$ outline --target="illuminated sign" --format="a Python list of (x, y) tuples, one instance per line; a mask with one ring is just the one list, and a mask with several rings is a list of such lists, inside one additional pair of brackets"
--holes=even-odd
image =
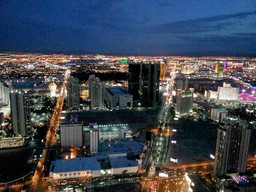
[(126, 60), (122, 60), (122, 64), (127, 64), (127, 61)]

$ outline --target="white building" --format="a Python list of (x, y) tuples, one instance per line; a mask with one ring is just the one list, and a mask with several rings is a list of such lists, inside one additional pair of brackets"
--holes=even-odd
[(10, 99), (9, 95), (11, 91), (11, 87), (3, 85), (4, 84), (0, 82), (0, 101), (2, 101), (8, 105), (10, 104)]
[(79, 147), (83, 146), (83, 129), (82, 124), (62, 124), (60, 127), (60, 134), (61, 146), (64, 147), (68, 147), (72, 146)]
[(123, 154), (109, 154), (108, 158), (111, 166), (106, 168), (105, 166), (101, 167), (101, 163), (98, 162), (96, 157), (75, 158), (73, 159), (58, 159), (54, 161), (52, 161), (50, 168), (50, 177), (54, 179), (54, 180), (63, 179), (89, 178), (93, 178), (98, 177), (109, 175), (119, 175), (127, 173), (136, 173), (138, 170), (138, 162), (134, 160), (128, 160), (127, 158), (127, 154), (125, 153)]
[(229, 84), (227, 84), (223, 83), (223, 87), (219, 87), (218, 92), (218, 100), (231, 100), (236, 101), (238, 100), (239, 92), (239, 88), (237, 87), (233, 87)]
[(88, 157), (84, 158), (64, 159), (58, 159), (54, 161), (52, 161), (50, 168), (50, 177), (54, 179), (54, 180), (59, 179), (66, 179), (85, 178), (100, 177), (101, 175), (101, 168), (100, 164), (97, 160), (96, 157)]

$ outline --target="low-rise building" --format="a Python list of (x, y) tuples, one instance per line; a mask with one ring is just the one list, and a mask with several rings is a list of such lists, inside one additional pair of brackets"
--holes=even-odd
[(108, 102), (111, 109), (122, 108), (131, 108), (133, 105), (133, 96), (125, 91), (119, 87), (108, 87), (110, 88), (106, 88), (105, 95), (105, 97), (107, 101)]

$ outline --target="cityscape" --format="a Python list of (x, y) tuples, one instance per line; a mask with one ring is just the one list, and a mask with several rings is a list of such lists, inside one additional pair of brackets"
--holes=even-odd
[[(78, 2), (70, 3), (62, 1), (54, 3), (47, 0), (43, 2), (22, 3), (18, 1), (0, 3), (2, 16), (0, 23), (6, 30), (1, 29), (0, 46), (0, 192), (41, 192), (45, 191), (96, 192), (229, 192), (237, 191), (246, 192), (256, 192), (256, 65), (255, 28), (256, 3), (248, 0), (242, 8), (238, 1), (227, 1), (222, 12), (220, 3), (214, 3), (208, 11), (209, 1), (195, 3), (195, 8), (191, 8), (191, 2), (164, 1), (150, 1), (151, 5), (126, 1), (113, 1)], [(193, 40), (199, 39), (198, 34), (212, 39), (204, 43), (192, 43), (187, 34), (194, 35)], [(167, 32), (177, 39), (182, 37), (188, 44), (170, 38), (171, 48), (161, 43), (169, 38)], [(226, 25), (232, 26), (237, 18), (240, 27), (234, 27), (230, 38)], [(142, 17), (148, 10), (152, 10), (153, 19)], [(213, 38), (213, 32), (226, 38), (219, 41)], [(63, 31), (44, 31), (52, 25)], [(176, 16), (178, 20), (168, 20), (166, 15), (171, 10), (170, 16)], [(190, 20), (184, 15), (189, 8), (194, 11), (188, 12)], [(85, 32), (89, 37), (82, 39), (81, 31)], [(254, 28), (245, 25), (254, 21)], [(120, 16), (115, 10), (123, 11), (124, 15)], [(198, 6), (206, 9), (198, 13)], [(205, 22), (218, 22), (210, 26)], [(153, 36), (158, 36), (159, 40), (152, 40)], [(234, 11), (226, 13), (228, 7)], [(182, 8), (185, 12), (174, 12)], [(211, 14), (214, 7), (218, 11)], [(45, 18), (48, 23), (43, 25)], [(147, 26), (151, 31), (148, 35)], [(199, 14), (205, 14), (203, 19)], [(152, 27), (155, 22), (158, 27)], [(100, 25), (104, 30), (95, 26)]]

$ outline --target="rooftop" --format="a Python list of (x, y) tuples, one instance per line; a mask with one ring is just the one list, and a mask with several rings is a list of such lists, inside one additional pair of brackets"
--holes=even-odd
[(50, 172), (58, 173), (65, 172), (77, 171), (90, 170), (100, 170), (101, 168), (99, 161), (98, 163), (96, 157), (85, 157), (87, 158), (83, 158), (65, 159), (58, 159), (52, 162), (50, 170)]
[(110, 87), (106, 89), (113, 95), (116, 96), (124, 95), (122, 96), (126, 95), (130, 95), (130, 94), (126, 92), (119, 87)]
[(127, 157), (120, 156), (120, 157), (109, 158), (111, 166), (113, 167), (111, 168), (117, 168), (126, 167), (137, 166), (138, 164), (138, 162), (134, 160), (128, 160)]

